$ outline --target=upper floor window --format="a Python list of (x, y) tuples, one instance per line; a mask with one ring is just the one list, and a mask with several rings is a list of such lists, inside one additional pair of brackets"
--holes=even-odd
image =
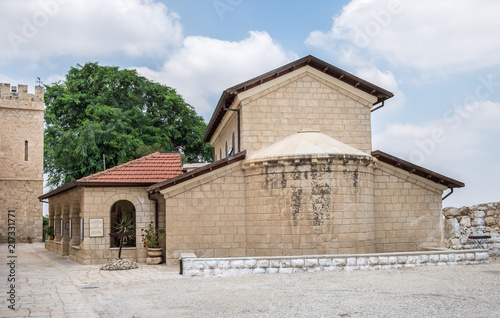
[(232, 136), (232, 148), (235, 149), (235, 134), (233, 131)]

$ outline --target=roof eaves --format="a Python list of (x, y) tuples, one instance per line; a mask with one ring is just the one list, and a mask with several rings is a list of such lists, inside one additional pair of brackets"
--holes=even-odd
[(74, 188), (91, 187), (146, 187), (155, 184), (154, 182), (93, 182), (77, 181), (73, 180), (73, 181), (51, 191), (38, 197), (39, 201), (40, 200), (46, 199), (54, 196), (59, 195), (74, 189)]
[(372, 152), (372, 156), (376, 157), (380, 161), (421, 177), (425, 178), (438, 184), (442, 184), (450, 188), (460, 188), (466, 186), (463, 182), (450, 178), (430, 170), (414, 164), (394, 156), (388, 154), (379, 150), (377, 150)]
[(80, 184), (81, 183), (75, 180), (72, 180), (72, 181), (51, 191), (38, 197), (38, 198), (40, 201), (62, 193), (65, 192), (72, 190), (74, 188), (80, 187), (79, 186)]
[(186, 173), (152, 185), (144, 189), (148, 192), (152, 194), (160, 192), (162, 190), (173, 186), (202, 175), (216, 170), (226, 166), (245, 159), (246, 155), (246, 150), (225, 158), (204, 166), (198, 168)]

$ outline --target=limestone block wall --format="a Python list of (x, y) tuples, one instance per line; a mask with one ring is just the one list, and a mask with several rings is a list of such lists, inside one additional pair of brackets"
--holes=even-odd
[(370, 159), (350, 159), (333, 157), (318, 158), (308, 158), (268, 161), (245, 165), (247, 196), (246, 200), (247, 214), (247, 256), (268, 256), (345, 253), (366, 253), (375, 252), (375, 228), (373, 190), (373, 172)]
[(205, 276), (219, 276), (253, 274), (287, 274), (299, 272), (371, 270), (425, 266), (489, 263), (489, 254), (481, 250), (471, 250), (469, 251), (440, 251), (432, 252), (428, 251), (374, 254), (330, 255), (322, 255), (279, 257), (231, 258), (189, 258), (183, 259), (183, 273), (184, 277)]
[[(82, 212), (85, 224), (84, 231), (84, 238), (80, 250), (81, 258), (85, 259), (84, 263), (97, 264), (106, 263), (109, 259), (118, 257), (118, 248), (110, 248), (110, 239), (109, 234), (113, 225), (110, 220), (110, 213), (112, 205), (121, 200), (126, 200), (130, 202), (134, 205), (136, 218), (136, 226), (135, 230), (136, 248), (127, 248), (125, 254), (122, 250), (122, 256), (137, 262), (144, 262), (147, 256), (147, 252), (141, 241), (141, 229), (147, 227), (150, 222), (155, 220), (154, 215), (155, 203), (149, 199), (143, 187), (96, 187), (94, 188), (86, 187), (84, 194), (84, 207)], [(104, 237), (89, 237), (89, 218), (104, 218)]]
[[(132, 203), (135, 209), (136, 223), (136, 246), (124, 248), (121, 256), (137, 262), (146, 262), (147, 252), (141, 240), (141, 229), (146, 228), (151, 221), (155, 222), (155, 203), (149, 199), (143, 187), (84, 187), (49, 198), (49, 220), (56, 230), (55, 240), (46, 242), (46, 248), (61, 255), (69, 255), (70, 259), (74, 260), (82, 264), (105, 264), (109, 259), (116, 258), (118, 254), (118, 248), (110, 248), (111, 219), (110, 214), (112, 205), (121, 200), (126, 200)], [(89, 237), (89, 218), (102, 218), (104, 223), (104, 235), (100, 237)], [(64, 229), (61, 236), (60, 223), (66, 224), (71, 218), (72, 232), (71, 238), (68, 230)], [(80, 219), (84, 220), (83, 240), (80, 240)]]
[(17, 92), (11, 92), (11, 84), (0, 84), (0, 202), (0, 242), (6, 242), (8, 238), (7, 232), (7, 218), (9, 210), (15, 211), (16, 219), (16, 242), (26, 242), (28, 235), (36, 242), (42, 241), (42, 218), (43, 210), (42, 205), (37, 198), (43, 192), (43, 118), (44, 114), (43, 99), (43, 87), (35, 87), (35, 94), (29, 94), (27, 85), (18, 85)]
[(374, 170), (374, 183), (376, 230), (376, 252), (418, 251), (428, 247), (439, 247), (442, 243), (442, 220), (441, 215), (442, 193), (447, 188), (381, 162), (378, 162)]
[(492, 237), (485, 241), (486, 245), (485, 248), (488, 248), (493, 255), (500, 255), (500, 202), (487, 203), (475, 205), (468, 207), (465, 206), (460, 208), (448, 207), (443, 209), (443, 215), (445, 218), (445, 229), (444, 233), (446, 246), (455, 249), (464, 249), (477, 248), (477, 244), (473, 239), (469, 239), (469, 236), (486, 234)]
[(193, 182), (186, 181), (176, 186), (161, 191), (165, 199), (166, 223), (166, 258), (167, 264), (177, 264), (180, 254), (191, 252), (203, 257), (222, 257), (245, 256), (246, 246), (245, 202), (245, 185), (243, 172), (241, 168), (241, 163), (236, 163), (196, 178)]
[(247, 150), (248, 155), (262, 148), (304, 129), (317, 130), (340, 141), (369, 154), (371, 150), (371, 129), (370, 108), (372, 104), (350, 92), (339, 87), (311, 72), (307, 71), (276, 85), (241, 100), (241, 122), (242, 150)]
[(42, 192), (43, 186), (43, 181), (32, 181), (0, 180), (0, 234), (1, 232), (0, 242), (7, 242), (8, 238), (8, 211), (15, 211), (11, 215), (15, 215), (15, 230), (16, 242), (27, 242), (27, 237), (30, 236), (34, 242), (41, 242), (42, 238), (42, 206), (37, 197), (41, 192), (35, 192), (39, 189)]
[[(228, 111), (220, 129), (217, 132), (212, 139), (215, 154), (214, 161), (219, 160), (225, 158), (230, 147), (234, 148), (233, 154), (239, 152), (238, 145), (238, 129), (237, 112)], [(233, 144), (233, 135), (234, 137), (234, 147)], [(227, 144), (227, 150), (225, 149)]]

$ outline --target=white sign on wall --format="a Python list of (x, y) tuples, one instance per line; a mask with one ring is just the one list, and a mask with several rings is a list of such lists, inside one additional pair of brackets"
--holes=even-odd
[(92, 237), (103, 237), (104, 235), (104, 222), (103, 218), (90, 218), (89, 221), (89, 236)]

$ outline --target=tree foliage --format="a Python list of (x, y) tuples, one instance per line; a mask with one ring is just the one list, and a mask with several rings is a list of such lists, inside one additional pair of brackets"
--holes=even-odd
[(207, 146), (202, 143), (202, 136), (206, 126), (201, 116), (177, 94), (174, 89), (151, 81), (138, 75), (136, 71), (107, 66), (101, 66), (96, 63), (89, 63), (70, 68), (65, 81), (46, 86), (45, 98), (45, 140), (44, 163), (45, 171), (48, 175), (48, 185), (57, 186), (67, 182), (103, 170), (103, 155), (106, 155), (106, 169), (158, 150), (166, 152), (177, 151), (185, 155), (189, 163), (204, 161)]

